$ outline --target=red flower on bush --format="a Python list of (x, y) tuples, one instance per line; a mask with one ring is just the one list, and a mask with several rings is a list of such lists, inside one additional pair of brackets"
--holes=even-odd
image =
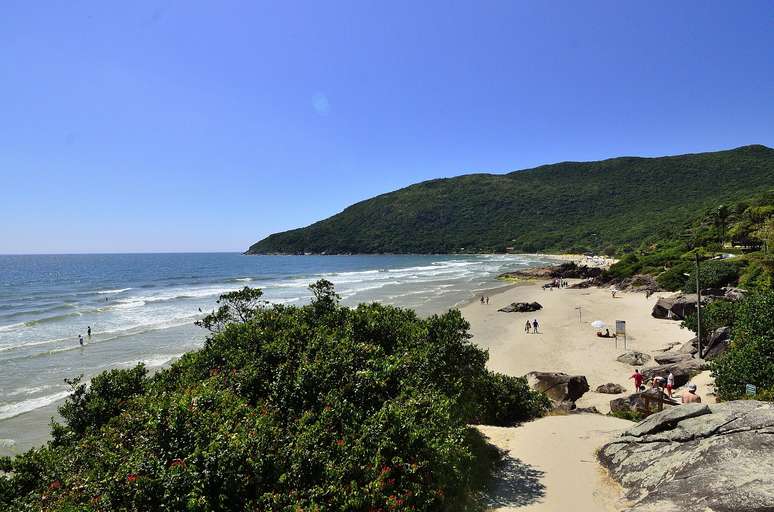
[(127, 480), (129, 483), (133, 483), (137, 481), (138, 477), (136, 474), (128, 474), (127, 476)]
[(174, 458), (171, 462), (169, 466), (171, 468), (180, 467), (185, 469), (186, 465), (185, 461), (179, 458)]
[(50, 483), (49, 488), (51, 490), (57, 490), (61, 488), (61, 482), (58, 480), (54, 480), (54, 481)]
[(345, 443), (344, 439), (340, 439), (336, 441), (337, 446), (342, 447), (346, 444)]

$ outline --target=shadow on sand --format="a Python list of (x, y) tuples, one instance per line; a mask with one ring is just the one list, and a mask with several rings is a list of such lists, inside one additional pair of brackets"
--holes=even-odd
[(491, 481), (488, 493), (483, 499), (483, 503), (487, 508), (502, 507), (521, 507), (537, 502), (545, 495), (545, 487), (540, 480), (545, 473), (506, 454), (499, 463), (498, 468)]

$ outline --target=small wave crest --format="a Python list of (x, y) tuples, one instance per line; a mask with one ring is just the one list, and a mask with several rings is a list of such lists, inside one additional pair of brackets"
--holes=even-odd
[(95, 292), (98, 294), (117, 294), (132, 290), (132, 288), (122, 288), (120, 289), (99, 290)]
[(65, 398), (70, 395), (71, 391), (64, 391), (14, 403), (0, 406), (0, 420), (11, 418), (49, 405)]

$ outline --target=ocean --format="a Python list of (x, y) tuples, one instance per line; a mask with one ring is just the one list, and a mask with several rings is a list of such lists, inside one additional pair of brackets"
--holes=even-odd
[[(214, 308), (219, 294), (247, 286), (262, 288), (265, 299), (273, 303), (304, 304), (311, 295), (306, 286), (323, 277), (333, 282), (345, 305), (375, 301), (413, 308), (423, 315), (444, 311), (465, 302), (482, 292), (502, 285), (495, 278), (500, 272), (549, 263), (551, 258), (531, 255), (463, 255), (247, 256), (235, 253), (189, 254), (23, 255), (0, 256), (0, 454), (17, 453), (46, 440), (49, 419), (70, 390), (63, 380), (83, 374), (85, 379), (110, 368), (127, 368), (141, 362), (151, 369), (165, 365), (183, 353), (200, 347), (207, 333), (192, 323)], [(79, 345), (78, 336), (84, 336), (84, 346)]]

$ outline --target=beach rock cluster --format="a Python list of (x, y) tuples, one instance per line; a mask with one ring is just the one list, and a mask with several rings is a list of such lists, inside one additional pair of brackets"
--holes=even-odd
[(579, 375), (569, 375), (564, 373), (552, 372), (537, 372), (533, 371), (524, 376), (531, 388), (546, 394), (553, 404), (555, 409), (568, 411), (575, 408), (575, 401), (590, 389), (586, 377)]
[(612, 394), (619, 394), (624, 392), (627, 390), (619, 384), (613, 383), (603, 384), (598, 386), (595, 390), (597, 393)]
[(497, 311), (509, 313), (514, 312), (530, 312), (537, 311), (542, 309), (542, 305), (537, 302), (525, 303), (527, 302), (516, 302), (499, 309)]
[(640, 371), (647, 382), (657, 376), (666, 378), (669, 373), (674, 374), (675, 387), (680, 387), (688, 383), (692, 377), (698, 374), (706, 368), (706, 362), (702, 360), (693, 358), (682, 360), (653, 367), (644, 368)]
[[(676, 293), (668, 297), (663, 297), (659, 299), (654, 306), (651, 313), (654, 318), (664, 319), (681, 320), (685, 319), (687, 315), (694, 313), (696, 310), (696, 305), (699, 297), (695, 294)], [(703, 299), (703, 303), (707, 300)]]
[[(721, 327), (717, 329), (707, 338), (703, 347), (703, 358), (707, 360), (712, 360), (727, 350), (731, 342), (731, 329), (728, 327)], [(698, 342), (696, 336), (680, 347), (677, 352), (688, 354), (696, 354), (698, 350)]]
[(634, 366), (642, 366), (651, 359), (650, 355), (637, 351), (630, 351), (625, 353), (618, 356), (616, 360), (622, 363), (627, 364)]
[(715, 404), (689, 404), (673, 407), (652, 415), (623, 433), (621, 437), (602, 447), (598, 454), (599, 461), (626, 490), (627, 498), (633, 502), (629, 512), (644, 512), (690, 510), (757, 512), (774, 510), (774, 403), (742, 400)]

